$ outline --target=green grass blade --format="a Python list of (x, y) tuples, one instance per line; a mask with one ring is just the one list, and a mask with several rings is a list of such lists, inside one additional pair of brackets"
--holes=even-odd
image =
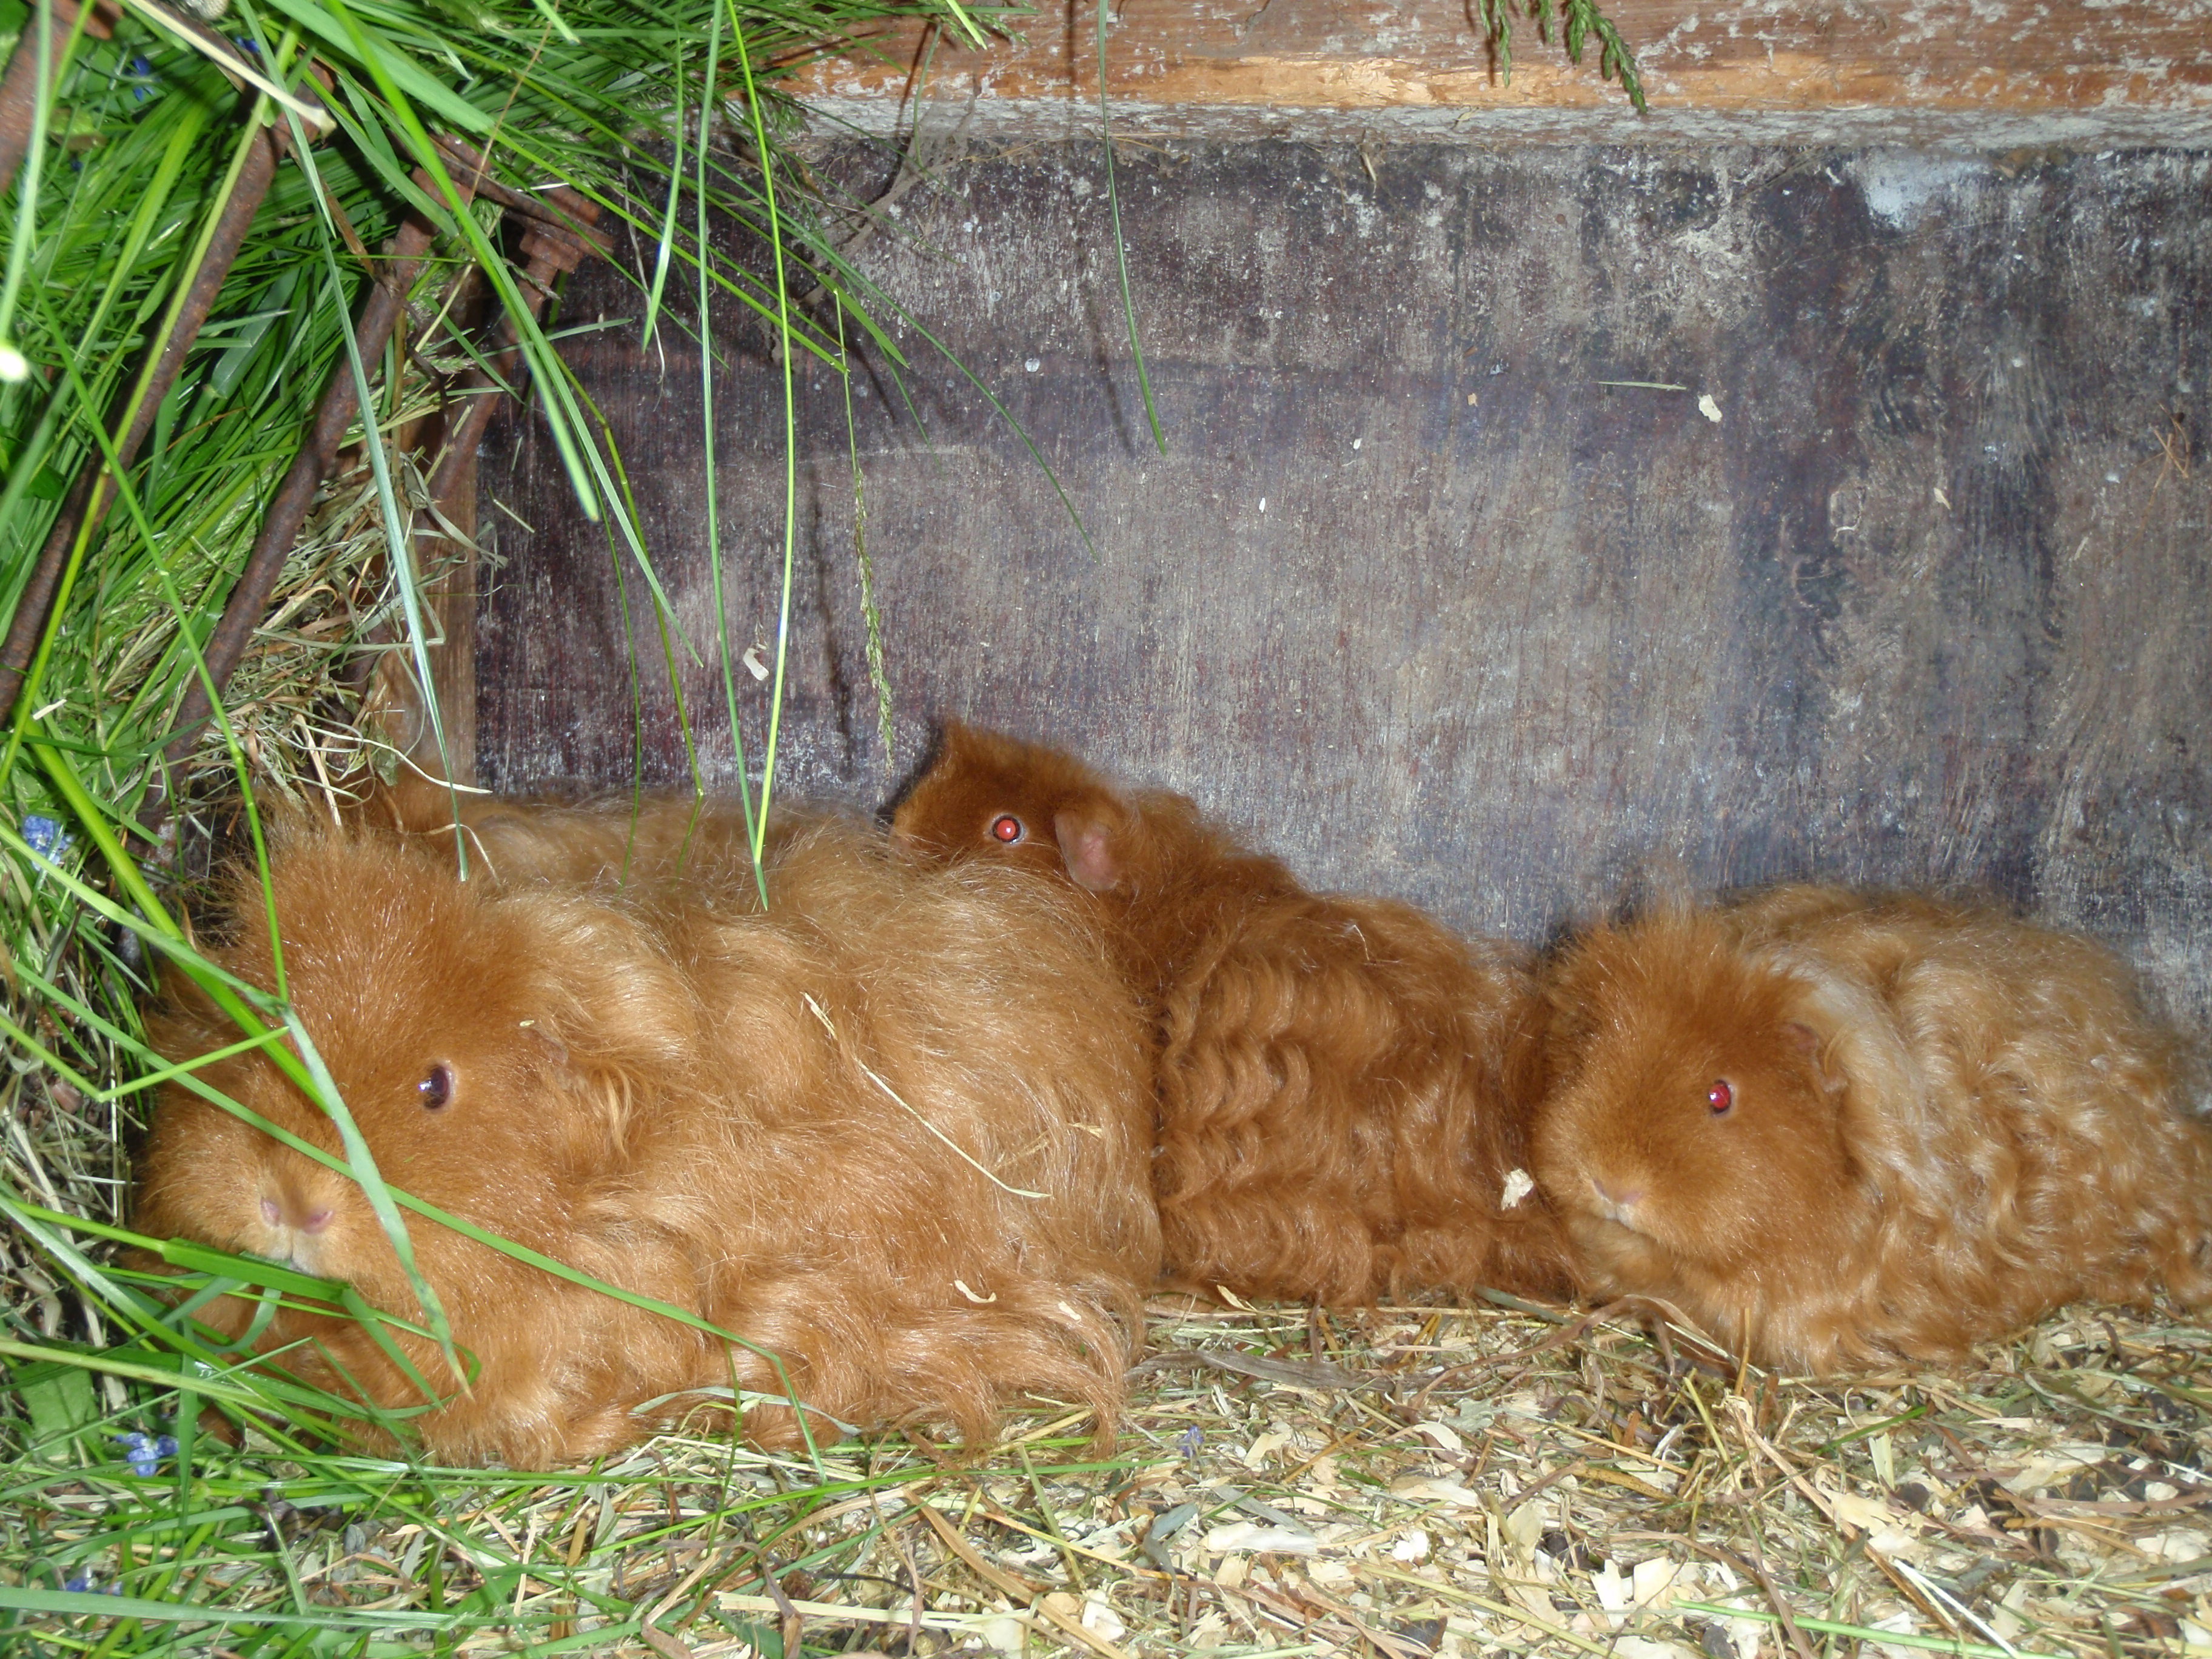
[(843, 324), (844, 308), (842, 295), (835, 298), (838, 343), (844, 362), (841, 387), (853, 483), (854, 553), (866, 635), (866, 655), (871, 683), (877, 699), (884, 773), (889, 775), (893, 769), (894, 736), (892, 694), (887, 675), (879, 613), (875, 593), (872, 564), (867, 544), (865, 491), (853, 409), (851, 359), (847, 353)]
[(773, 683), (758, 818), (753, 824), (753, 860), (764, 904), (767, 894), (760, 867), (771, 806), (788, 652), (798, 506), (796, 408), (790, 304), (787, 289), (782, 222), (776, 206), (773, 155), (763, 123), (761, 104), (742, 23), (735, 18), (736, 0), (728, 0), (762, 181), (776, 280), (777, 318), (784, 412), (785, 498), (783, 549)]
[(1142, 349), (1127, 268), (1127, 250), (1121, 225), (1107, 89), (1107, 48), (1108, 0), (1097, 0), (1096, 31), (1101, 135), (1115, 252), (1122, 304), (1131, 349), (1148, 425), (1158, 453), (1164, 456), (1168, 453)]
[[(747, 772), (746, 752), (739, 712), (725, 580), (716, 475), (716, 438), (714, 398), (714, 341), (709, 314), (708, 147), (702, 141), (696, 152), (695, 191), (699, 355), (706, 528), (719, 662), (741, 803), (752, 856), (756, 884), (764, 908), (769, 901), (760, 855), (766, 805), (765, 781), (760, 822), (757, 823)], [(724, 13), (719, 3), (712, 10), (707, 47), (705, 84), (713, 88), (717, 79)], [(702, 106), (702, 134), (708, 106)]]
[[(675, 101), (672, 125), (673, 145), (665, 208), (655, 254), (653, 273), (647, 295), (641, 331), (641, 343), (649, 347), (654, 343), (656, 325), (672, 258), (677, 215), (680, 200), (684, 139), (683, 53), (679, 42), (673, 83)], [(711, 87), (714, 76), (714, 61), (710, 54), (705, 82)], [(702, 104), (702, 152), (707, 106)], [(705, 260), (699, 261), (703, 272)], [(714, 15), (719, 24), (719, 8)]]

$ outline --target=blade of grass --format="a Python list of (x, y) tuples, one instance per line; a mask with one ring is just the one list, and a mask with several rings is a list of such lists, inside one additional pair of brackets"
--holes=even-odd
[[(2068, 1656), (2004, 1648), (1948, 1636), (1936, 1637), (1910, 1632), (1890, 1632), (1844, 1621), (1811, 1617), (1800, 1613), (1793, 1615), (1794, 1622), (1806, 1631), (1886, 1645), (1958, 1655), (1962, 1659), (2068, 1659)], [(1780, 1624), (1780, 1616), (1769, 1609), (1734, 1607), (1701, 1601), (1676, 1601), (1671, 1610), (1729, 1620), (1747, 1620), (1771, 1625)]]
[(29, 137), (18, 177), (15, 226), (0, 286), (0, 350), (9, 355), (0, 360), (0, 381), (21, 381), (29, 371), (13, 340), (13, 319), (25, 271), (36, 240), (36, 217), (52, 91), (84, 31), (85, 15), (81, 12), (70, 33), (61, 64), (55, 64), (52, 54), (52, 0), (36, 0), (23, 26), (35, 32), (36, 80)]
[[(709, 106), (702, 105), (702, 141), (696, 155), (695, 232), (698, 249), (697, 320), (706, 526), (719, 661), (740, 797), (757, 890), (764, 909), (769, 902), (761, 853), (768, 795), (764, 777), (760, 819), (757, 823), (747, 772), (746, 753), (738, 706), (726, 592), (716, 477), (716, 438), (714, 398), (714, 341), (709, 312), (707, 149), (705, 137)], [(718, 3), (710, 14), (704, 82), (710, 88), (717, 82), (724, 10)], [(772, 726), (769, 737), (771, 763), (775, 735)]]
[[(0, 1357), (27, 1361), (53, 1362), (73, 1365), (87, 1370), (172, 1389), (178, 1385), (175, 1373), (115, 1358), (111, 1352), (76, 1352), (53, 1345), (34, 1345), (0, 1337)], [(198, 1379), (194, 1386), (202, 1393), (232, 1404), (251, 1407), (264, 1403), (260, 1395), (248, 1389), (227, 1385), (214, 1378)]]
[(844, 306), (842, 295), (834, 295), (839, 350), (844, 364), (841, 386), (853, 483), (854, 551), (866, 634), (866, 659), (878, 704), (883, 769), (888, 777), (893, 768), (894, 737), (892, 696), (886, 670), (879, 613), (875, 597), (872, 560), (868, 550), (863, 473), (860, 459), (853, 408), (851, 359), (847, 349), (843, 326)]
[(1096, 27), (1101, 136), (1117, 272), (1128, 337), (1148, 425), (1158, 453), (1164, 457), (1168, 448), (1157, 410), (1139, 337), (1127, 267), (1126, 244), (1121, 226), (1107, 87), (1107, 60), (1108, 0), (1097, 0)]
[(775, 276), (778, 339), (784, 411), (785, 495), (783, 547), (774, 672), (758, 819), (752, 823), (753, 860), (765, 904), (765, 881), (759, 872), (769, 820), (778, 751), (788, 647), (798, 508), (796, 410), (792, 331), (781, 219), (775, 203), (774, 153), (768, 143), (761, 105), (742, 22), (736, 17), (736, 0), (728, 1), (760, 173)]
[(215, 1609), (203, 1605), (88, 1592), (44, 1589), (0, 1585), (0, 1608), (67, 1616), (103, 1619), (134, 1619), (150, 1623), (181, 1623), (252, 1626), (274, 1625), (339, 1632), (372, 1632), (383, 1629), (428, 1631), (459, 1627), (460, 1620), (444, 1615), (392, 1609), (357, 1612), (336, 1608), (282, 1613), (264, 1609)]
[[(642, 327), (641, 343), (648, 347), (654, 343), (657, 319), (671, 262), (677, 215), (680, 200), (684, 138), (683, 53), (680, 42), (676, 55), (676, 72), (673, 80), (675, 102), (672, 124), (673, 150), (669, 173), (669, 186)], [(708, 106), (701, 105), (702, 150), (706, 144)], [(711, 56), (704, 81), (711, 87), (714, 76), (714, 64)], [(703, 178), (700, 194), (704, 200)], [(714, 15), (719, 25), (719, 8)], [(699, 261), (703, 273), (705, 260)]]
[(316, 1084), (315, 1098), (338, 1130), (346, 1155), (345, 1165), (374, 1212), (425, 1313), (429, 1329), (453, 1375), (467, 1385), (442, 1302), (416, 1263), (409, 1232), (374, 1157), (316, 1046), (296, 1012), (288, 1006), (283, 1015), (295, 1049)]

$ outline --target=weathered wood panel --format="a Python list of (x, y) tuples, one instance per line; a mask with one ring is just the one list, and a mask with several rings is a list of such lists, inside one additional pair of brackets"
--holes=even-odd
[[(1926, 0), (1610, 0), (1602, 7), (1638, 57), (1653, 111), (1641, 120), (1595, 72), (1595, 52), (1577, 69), (1523, 17), (1516, 29), (1510, 85), (1459, 0), (1139, 0), (1117, 9), (1109, 25), (1104, 82), (1119, 120), (1167, 132), (1310, 132), (1317, 128), (1450, 131), (1519, 142), (1533, 137), (1681, 143), (1971, 142), (1985, 144), (2202, 143), (2212, 138), (2212, 0), (1984, 0), (1971, 8)], [(964, 111), (982, 125), (1093, 120), (1099, 82), (1092, 0), (1056, 0), (1023, 21), (1021, 42), (967, 50), (947, 31), (921, 76), (919, 29), (884, 29), (860, 50), (810, 71), (809, 94), (833, 98), (839, 118), (882, 124), (913, 91)]]
[[(1862, 882), (1973, 884), (2126, 943), (2191, 1024), (2212, 1029), (2212, 550), (2203, 453), (2212, 254), (2206, 159), (2138, 154), (2003, 167), (1899, 154), (1326, 149), (1261, 143), (1125, 154), (1121, 180), (1133, 280), (1170, 453), (1151, 450), (1119, 313), (1096, 148), (1048, 147), (970, 162), (900, 203), (909, 241), (869, 244), (869, 268), (1000, 395), (1059, 474), (1097, 546), (1092, 556), (1010, 426), (909, 331), (911, 419), (879, 363), (854, 402), (899, 735), (886, 773), (864, 662), (844, 405), (832, 375), (799, 375), (800, 501), (784, 786), (883, 799), (941, 711), (1061, 739), (1122, 770), (1189, 791), (1281, 850), (1315, 883), (1402, 894), (1471, 927), (1536, 939), (1657, 860), (1713, 884), (1815, 875)], [(505, 558), (480, 614), (481, 771), (496, 786), (626, 780), (634, 758), (618, 568), (640, 646), (646, 775), (681, 776), (684, 752), (638, 577), (574, 512), (539, 427), (517, 423), (486, 453), (483, 522)], [(676, 337), (642, 351), (632, 325), (575, 337), (568, 349), (621, 441), (684, 642), (683, 688), (710, 778), (732, 779), (704, 538), (696, 360)], [(772, 641), (782, 508), (781, 377), (733, 309), (716, 392), (733, 642)], [(579, 276), (568, 320), (635, 316), (634, 290)], [(762, 733), (765, 690), (740, 668), (734, 682), (750, 743)]]

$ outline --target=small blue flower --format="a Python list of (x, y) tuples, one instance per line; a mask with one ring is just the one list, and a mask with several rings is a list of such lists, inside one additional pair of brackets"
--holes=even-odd
[(135, 1474), (143, 1476), (155, 1474), (158, 1462), (176, 1455), (178, 1445), (173, 1437), (166, 1434), (153, 1437), (139, 1431), (111, 1437), (123, 1446), (125, 1456)]
[(1185, 1458), (1194, 1457), (1203, 1443), (1205, 1437), (1201, 1428), (1194, 1425), (1185, 1430), (1177, 1441), (1178, 1449)]
[(22, 819), (21, 830), (23, 839), (40, 857), (58, 861), (59, 854), (71, 844), (71, 840), (58, 820), (41, 814), (28, 814)]
[(73, 1593), (88, 1593), (95, 1589), (94, 1582), (88, 1572), (66, 1579), (63, 1586), (64, 1590)]

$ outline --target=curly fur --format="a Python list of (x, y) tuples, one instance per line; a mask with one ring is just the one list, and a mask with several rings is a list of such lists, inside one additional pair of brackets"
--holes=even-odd
[(1179, 794), (1120, 791), (1072, 756), (954, 724), (946, 726), (938, 759), (895, 814), (894, 836), (925, 860), (1006, 862), (1091, 893), (1128, 981), (1150, 1003), (1157, 1025), (1159, 1146), (1153, 1173), (1171, 1273), (1247, 1296), (1361, 1303), (1396, 1289), (1496, 1286), (1551, 1295), (1568, 1289), (1564, 1237), (1540, 1198), (1504, 1205), (1507, 1171), (1527, 1163), (1523, 1103), (1538, 1093), (1534, 1021), (1540, 1006), (1525, 964), (1504, 948), (1471, 948), (1413, 909), (1389, 901), (1309, 894), (1278, 860), (1245, 850)]
[[(917, 872), (872, 833), (832, 822), (786, 844), (769, 872), (770, 906), (647, 902), (575, 882), (456, 882), (449, 853), (374, 830), (293, 832), (271, 870), (289, 994), (389, 1182), (436, 1206), (615, 1285), (673, 1304), (780, 1353), (817, 1429), (932, 1419), (983, 1437), (1006, 1401), (1029, 1390), (1086, 1404), (1108, 1433), (1160, 1246), (1146, 1179), (1149, 1118), (1142, 1024), (1085, 918), (1060, 896), (1000, 872)], [(550, 1276), (426, 1219), (410, 1221), (414, 1249), (481, 1376), (416, 1421), (437, 1456), (550, 1467), (605, 1454), (714, 1397), (682, 1390), (781, 1390), (769, 1365), (747, 1350)], [(357, 1187), (173, 1085), (162, 1098), (141, 1174), (137, 1224), (349, 1280), (374, 1306), (419, 1318), (410, 1287)], [(280, 1314), (261, 1346), (314, 1340), (283, 1363), (318, 1383), (390, 1407), (421, 1403), (404, 1375), (351, 1322), (308, 1311)], [(238, 1056), (207, 1068), (206, 1079), (293, 1133), (335, 1153), (335, 1128), (262, 1058)], [(254, 984), (274, 984), (258, 884), (241, 879), (230, 895), (242, 937), (216, 959)], [(179, 991), (158, 1030), (163, 1054), (201, 1054), (235, 1036), (194, 994)], [(788, 1407), (754, 1406), (743, 1427), (758, 1443), (788, 1443), (798, 1431)], [(439, 1065), (451, 1069), (451, 1103), (431, 1110), (419, 1087)], [(430, 1344), (404, 1343), (425, 1377), (447, 1375)], [(252, 1310), (233, 1302), (202, 1314), (234, 1334)]]
[[(1666, 909), (1626, 927), (1597, 928), (1566, 949), (1550, 976), (1554, 1091), (1539, 1115), (1534, 1172), (1568, 1220), (1589, 1275), (1602, 1290), (1662, 1297), (1762, 1363), (1817, 1371), (1899, 1356), (1946, 1361), (2079, 1297), (2141, 1304), (2160, 1285), (2192, 1306), (2212, 1297), (2212, 1139), (2184, 1109), (2174, 1040), (2141, 1008), (2124, 966), (2094, 941), (1934, 900), (1794, 886), (1720, 910)], [(1725, 1080), (1734, 1104), (1717, 1115), (1707, 1092)]]

